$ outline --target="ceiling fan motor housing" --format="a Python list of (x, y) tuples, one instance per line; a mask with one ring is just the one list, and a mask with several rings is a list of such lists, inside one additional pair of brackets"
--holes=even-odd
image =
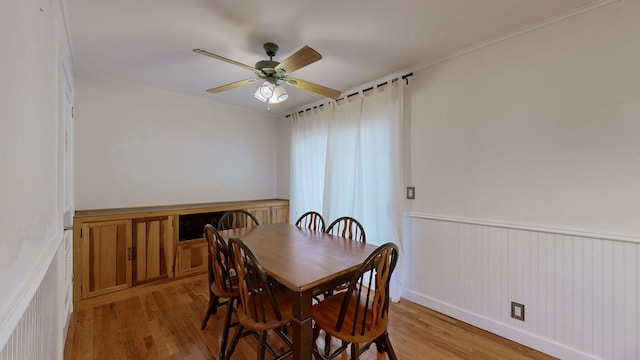
[(268, 60), (263, 60), (256, 63), (255, 68), (259, 71), (255, 71), (256, 75), (260, 78), (271, 82), (275, 84), (279, 80), (284, 80), (287, 78), (287, 74), (282, 71), (278, 71), (275, 69), (280, 63), (276, 61)]
[(275, 69), (280, 63), (276, 61), (273, 61), (273, 58), (279, 50), (279, 47), (276, 43), (268, 42), (263, 45), (263, 47), (266, 53), (270, 58), (269, 60), (265, 60), (259, 61), (255, 64), (255, 68), (260, 71), (255, 73), (262, 78), (269, 78), (274, 77), (280, 79)]
[(272, 58), (273, 57), (275, 56), (279, 49), (279, 47), (277, 44), (270, 42), (268, 42), (264, 44), (263, 47), (267, 55)]
[(278, 63), (280, 62), (269, 60), (261, 60), (263, 61), (259, 61), (255, 64), (255, 68), (267, 74), (271, 73), (275, 73), (275, 67), (280, 64)]

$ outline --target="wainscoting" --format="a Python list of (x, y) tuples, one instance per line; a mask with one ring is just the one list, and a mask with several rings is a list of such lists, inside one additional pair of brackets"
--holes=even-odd
[[(413, 213), (408, 215), (409, 232), (404, 251), (405, 284), (403, 296), (413, 301), (562, 359), (640, 359), (640, 273), (640, 238), (586, 233), (570, 230), (549, 229)], [(511, 318), (511, 300), (525, 305), (525, 322)]]
[(50, 249), (54, 254), (46, 257), (46, 264), (42, 264), (44, 275), (39, 283), (34, 285), (36, 290), (32, 297), (25, 296), (25, 309), (17, 321), (17, 325), (0, 351), (0, 360), (19, 360), (62, 359), (62, 357), (72, 302), (71, 295), (71, 266), (70, 251), (71, 237), (67, 235), (63, 240), (54, 241)]

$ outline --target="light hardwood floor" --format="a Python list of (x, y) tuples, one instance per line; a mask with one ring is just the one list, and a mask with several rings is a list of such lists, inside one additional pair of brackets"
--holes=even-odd
[[(151, 287), (134, 297), (104, 305), (73, 312), (64, 353), (64, 360), (87, 359), (217, 359), (224, 315), (224, 307), (211, 317), (205, 330), (200, 330), (201, 322), (208, 303), (207, 281), (205, 276), (198, 276), (185, 281), (177, 282), (158, 288)], [(399, 359), (554, 359), (549, 356), (479, 329), (403, 299), (399, 303), (391, 305), (390, 313), (389, 332), (392, 343)], [(256, 359), (257, 340), (251, 336), (240, 340), (233, 359)], [(364, 360), (385, 359), (385, 355), (379, 356), (373, 346), (360, 358)], [(269, 341), (282, 350), (282, 344), (274, 335)], [(343, 353), (343, 360), (349, 357)]]

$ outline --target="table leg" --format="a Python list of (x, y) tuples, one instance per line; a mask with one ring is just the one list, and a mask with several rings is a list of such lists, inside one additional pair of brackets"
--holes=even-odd
[(312, 305), (312, 290), (294, 293), (293, 310), (293, 319), (292, 323), (293, 337), (293, 358), (296, 360), (312, 360), (312, 336), (313, 338), (312, 329), (311, 311)]

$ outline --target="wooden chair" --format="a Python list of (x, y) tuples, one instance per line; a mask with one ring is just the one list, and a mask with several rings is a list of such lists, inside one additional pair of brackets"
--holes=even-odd
[(216, 230), (208, 230), (209, 223), (203, 228), (203, 236), (207, 242), (207, 271), (209, 287), (209, 304), (202, 323), (201, 326), (201, 331), (206, 328), (210, 316), (217, 313), (217, 308), (225, 304), (226, 303), (220, 303), (220, 299), (215, 294), (212, 289), (213, 282), (215, 281), (215, 276), (213, 272), (213, 265), (212, 260), (214, 256)]
[(349, 217), (340, 217), (332, 222), (327, 228), (326, 232), (330, 234), (341, 236), (353, 240), (357, 241), (366, 242), (366, 235), (363, 226), (355, 218)]
[(274, 360), (280, 360), (292, 354), (292, 348), (278, 355), (267, 342), (267, 331), (272, 330), (287, 344), (291, 347), (293, 342), (285, 335), (286, 326), (292, 321), (292, 305), (288, 296), (280, 292), (269, 280), (265, 271), (249, 248), (239, 238), (231, 238), (230, 243), (235, 261), (240, 287), (240, 303), (237, 309), (239, 325), (232, 339), (226, 359), (230, 359), (244, 330), (247, 329), (258, 334), (259, 341), (258, 360), (264, 360), (265, 349), (273, 356)]
[[(349, 217), (340, 217), (332, 222), (326, 230), (327, 233), (344, 237), (355, 241), (366, 242), (366, 235), (363, 226), (355, 218)], [(346, 290), (349, 284), (343, 284), (325, 293), (325, 297), (331, 295), (335, 292)]]
[[(237, 325), (231, 323), (231, 317), (240, 295), (239, 290), (239, 284), (234, 264), (234, 259), (230, 249), (224, 239), (212, 225), (208, 224), (204, 228), (204, 234), (208, 244), (209, 270), (209, 282), (210, 296), (209, 305), (202, 324), (202, 331), (206, 326), (210, 315), (216, 313), (217, 307), (226, 304), (227, 308), (221, 342), (219, 358), (224, 360), (230, 327)], [(228, 299), (224, 302), (219, 304), (219, 299)]]
[(224, 230), (258, 226), (259, 223), (256, 217), (248, 211), (240, 209), (241, 210), (232, 210), (227, 212), (219, 219), (217, 229), (221, 231)]
[(294, 225), (301, 227), (306, 228), (317, 231), (325, 232), (325, 222), (321, 214), (317, 212), (313, 211), (309, 211), (300, 216)]
[[(344, 216), (333, 221), (326, 230), (327, 233), (344, 237), (356, 241), (366, 242), (366, 233), (361, 223), (352, 217)], [(342, 284), (331, 290), (326, 291), (322, 295), (326, 298), (332, 296), (334, 293), (343, 291), (347, 289), (349, 284)], [(331, 337), (329, 333), (326, 333), (325, 338), (325, 356), (328, 356), (330, 351), (329, 346), (331, 341)], [(319, 294), (314, 294), (314, 298), (319, 302), (320, 301)]]
[[(330, 297), (315, 305), (312, 310), (312, 318), (315, 323), (313, 333), (314, 337), (314, 355), (319, 359), (332, 359), (345, 350), (351, 343), (351, 359), (358, 359), (360, 354), (366, 350), (372, 343), (376, 344), (378, 353), (386, 352), (390, 359), (396, 360), (396, 356), (388, 336), (387, 328), (389, 312), (389, 287), (391, 275), (397, 263), (398, 249), (394, 243), (386, 243), (375, 250), (365, 261), (354, 275), (347, 290)], [(319, 353), (315, 343), (321, 329), (331, 336), (342, 340), (342, 345), (331, 354), (325, 357)]]

